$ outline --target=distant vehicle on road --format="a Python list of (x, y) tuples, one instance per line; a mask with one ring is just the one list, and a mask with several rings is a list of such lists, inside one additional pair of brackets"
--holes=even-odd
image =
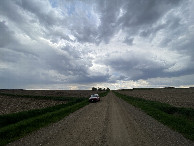
[(98, 94), (94, 94), (90, 96), (89, 101), (90, 102), (96, 102), (100, 101), (100, 98)]

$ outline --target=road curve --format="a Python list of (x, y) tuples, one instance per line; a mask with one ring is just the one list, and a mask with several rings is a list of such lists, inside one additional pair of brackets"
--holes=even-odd
[(186, 139), (180, 134), (171, 130), (167, 127), (158, 122), (140, 110), (132, 106), (121, 99), (117, 97), (111, 92), (105, 97), (103, 97), (101, 101), (97, 103), (92, 103), (77, 111), (71, 114), (67, 117), (56, 123), (32, 133), (25, 137), (10, 144), (10, 146), (23, 145), (27, 146), (30, 145), (34, 146), (35, 145), (57, 146), (70, 145), (74, 146), (79, 145), (87, 146), (88, 145), (104, 145), (117, 146), (121, 145), (126, 146), (126, 145), (131, 146), (150, 146), (154, 145), (169, 146), (167, 145), (185, 146), (194, 145), (194, 143)]

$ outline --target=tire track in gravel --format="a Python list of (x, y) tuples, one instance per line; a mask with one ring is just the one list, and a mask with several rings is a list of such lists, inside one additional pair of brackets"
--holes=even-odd
[(145, 135), (144, 131), (142, 131), (141, 127), (138, 126), (138, 125), (131, 115), (131, 111), (126, 110), (126, 109), (125, 105), (124, 107), (120, 99), (116, 97), (115, 96), (113, 93), (109, 93), (112, 98), (110, 100), (111, 104), (110, 102), (111, 107), (109, 113), (110, 111), (110, 123), (108, 127), (109, 135), (108, 141), (108, 145), (116, 145), (114, 146), (123, 145), (123, 146), (130, 145), (130, 146), (137, 145), (148, 145), (146, 146), (154, 145), (154, 144), (150, 138)]
[(194, 146), (193, 142), (185, 138), (180, 134), (174, 131), (173, 131), (166, 126), (165, 126), (146, 114), (139, 109), (129, 104), (123, 100), (117, 97), (111, 92), (110, 93), (111, 99), (109, 99), (110, 101), (110, 115), (109, 113), (110, 122), (108, 125), (108, 145), (115, 146), (119, 146), (117, 145), (124, 146), (128, 145), (131, 146), (156, 146), (154, 145), (161, 146)]
[(167, 146), (174, 145), (178, 146), (184, 145), (188, 146), (193, 144), (194, 143), (186, 139), (180, 134), (171, 130), (167, 127), (158, 122), (154, 119), (147, 115), (143, 112), (115, 96), (111, 91), (107, 96), (102, 98), (100, 102), (90, 104), (71, 114), (67, 117), (58, 122), (34, 132), (23, 138), (10, 144), (19, 146), (19, 145), (32, 146), (36, 145), (57, 146), (66, 146), (70, 145), (75, 146), (79, 145), (83, 146), (94, 145), (104, 145), (117, 146), (121, 145), (126, 146), (126, 145), (133, 146), (148, 146), (156, 145), (163, 146), (163, 145)]

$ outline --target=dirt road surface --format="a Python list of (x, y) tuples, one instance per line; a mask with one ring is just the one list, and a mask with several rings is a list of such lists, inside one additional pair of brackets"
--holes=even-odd
[(97, 145), (124, 146), (151, 146), (155, 145), (164, 146), (170, 146), (174, 145), (179, 146), (185, 146), (194, 145), (194, 143), (186, 139), (180, 134), (171, 130), (167, 127), (158, 122), (140, 110), (132, 106), (121, 99), (117, 97), (111, 92), (105, 97), (103, 97), (101, 101), (97, 103), (92, 103), (77, 111), (62, 120), (47, 127), (43, 128), (38, 131), (34, 132), (23, 138), (10, 144), (10, 146), (17, 145), (23, 145), (27, 146), (29, 145), (64, 146), (68, 145), (77, 146)]

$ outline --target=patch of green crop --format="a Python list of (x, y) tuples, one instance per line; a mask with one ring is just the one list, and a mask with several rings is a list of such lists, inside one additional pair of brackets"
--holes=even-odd
[(180, 108), (172, 106), (168, 104), (155, 101), (146, 100), (141, 98), (137, 98), (129, 96), (116, 92), (114, 92), (116, 96), (117, 96), (123, 99), (134, 106), (139, 108), (143, 110), (146, 113), (160, 122), (174, 130), (181, 133), (183, 136), (189, 139), (194, 141), (194, 109), (190, 108)]
[[(40, 128), (48, 125), (52, 123), (56, 122), (60, 120), (71, 113), (75, 111), (88, 104), (88, 99), (81, 99), (74, 102), (68, 103), (67, 104), (59, 105), (48, 108), (36, 110), (26, 111), (28, 112), (22, 112), (14, 114), (4, 115), (6, 116), (1, 116), (1, 121), (2, 126), (0, 129), (0, 145), (5, 145), (24, 136), (29, 133)], [(4, 123), (9, 120), (13, 121), (8, 124)]]
[[(42, 109), (37, 109), (25, 111), (20, 112), (16, 113), (1, 115), (0, 116), (0, 128), (1, 128), (8, 125), (16, 123), (23, 120), (37, 116), (42, 115), (46, 113), (51, 112), (58, 110), (62, 108), (68, 107), (75, 104), (76, 103), (80, 101), (74, 101), (72, 102), (68, 102), (70, 103), (56, 105), (51, 107), (47, 107)], [(84, 100), (83, 98), (82, 100)]]

